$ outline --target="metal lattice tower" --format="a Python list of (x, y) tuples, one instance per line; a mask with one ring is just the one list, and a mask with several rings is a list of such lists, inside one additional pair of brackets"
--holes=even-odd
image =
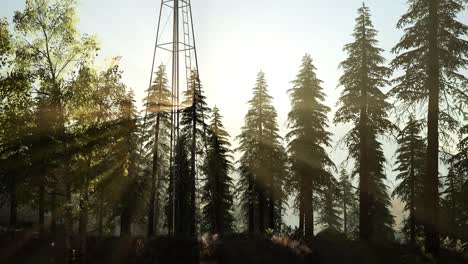
[[(177, 204), (177, 196), (176, 184), (180, 177), (177, 173), (177, 163), (174, 157), (177, 143), (179, 142), (180, 134), (180, 119), (181, 111), (185, 108), (193, 106), (191, 105), (182, 105), (181, 94), (190, 88), (191, 77), (195, 75), (196, 82), (199, 82), (198, 69), (198, 63), (192, 13), (191, 0), (161, 0), (157, 28), (151, 71), (151, 75), (149, 84), (150, 90), (153, 83), (153, 76), (156, 64), (159, 63), (171, 69), (170, 74), (171, 100), (170, 112), (171, 116), (171, 134), (170, 161), (172, 189), (172, 228), (169, 227), (171, 233), (177, 236), (177, 225), (188, 225), (185, 219), (179, 219)], [(195, 224), (195, 214), (193, 211), (193, 225), (191, 225), (191, 233), (194, 234)], [(145, 111), (144, 127), (147, 123), (148, 107)], [(173, 27), (166, 31), (167, 26)]]

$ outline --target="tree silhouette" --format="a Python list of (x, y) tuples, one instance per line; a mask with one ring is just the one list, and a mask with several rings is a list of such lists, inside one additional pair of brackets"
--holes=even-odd
[(444, 218), (442, 225), (446, 229), (443, 229), (445, 235), (455, 239), (461, 239), (465, 242), (468, 237), (468, 226), (466, 221), (468, 218), (468, 202), (467, 198), (468, 184), (468, 137), (466, 136), (468, 133), (468, 125), (464, 125), (460, 130), (460, 140), (457, 146), (457, 153), (450, 158), (449, 161), (450, 168), (446, 179), (444, 185), (445, 188), (443, 192), (445, 194), (442, 199), (441, 204), (444, 215), (449, 216)]
[(318, 223), (322, 225), (325, 228), (337, 232), (341, 232), (342, 228), (341, 230), (343, 220), (340, 216), (340, 212), (339, 207), (340, 203), (339, 190), (337, 181), (333, 178), (333, 184), (325, 187), (324, 190), (323, 196), (320, 201), (320, 213), (318, 219)]
[(143, 136), (139, 141), (146, 142), (143, 150), (147, 150), (146, 159), (151, 166), (148, 170), (150, 171), (151, 184), (149, 192), (148, 215), (148, 221), (147, 236), (151, 237), (157, 234), (157, 230), (161, 216), (160, 211), (163, 186), (164, 181), (169, 173), (169, 167), (170, 129), (170, 125), (171, 93), (169, 89), (165, 66), (160, 65), (155, 75), (155, 79), (152, 85), (148, 91), (148, 96), (144, 99), (146, 110), (146, 127)]
[(394, 170), (399, 172), (396, 179), (401, 181), (393, 192), (393, 196), (398, 196), (405, 204), (405, 210), (409, 212), (409, 216), (405, 219), (405, 223), (403, 229), (412, 244), (416, 244), (416, 238), (422, 232), (421, 223), (423, 208), (423, 182), (425, 170), (425, 159), (426, 143), (419, 134), (423, 125), (420, 121), (416, 120), (415, 117), (411, 116), (406, 126), (400, 133), (398, 139), (397, 159)]
[[(396, 86), (392, 89), (391, 94), (408, 106), (422, 103), (427, 105), (427, 172), (424, 183), (424, 209), (424, 228), (426, 239), (425, 246), (430, 253), (438, 254), (440, 245), (440, 236), (438, 228), (439, 214), (439, 192), (438, 188), (439, 162), (439, 124), (446, 128), (452, 128), (456, 120), (452, 115), (459, 106), (462, 110), (466, 100), (466, 77), (458, 71), (467, 66), (468, 42), (462, 37), (468, 33), (468, 27), (456, 20), (457, 15), (467, 7), (465, 1), (459, 0), (432, 0), (426, 1), (410, 0), (407, 13), (402, 16), (396, 27), (405, 29), (405, 33), (398, 44), (394, 47), (393, 52), (398, 54), (392, 63), (393, 68), (405, 70), (403, 74), (395, 79)], [(455, 100), (448, 99), (449, 95), (454, 96)], [(453, 104), (460, 99), (460, 104)]]
[[(66, 144), (66, 134), (65, 105), (70, 95), (65, 89), (65, 80), (71, 70), (79, 64), (84, 62), (92, 56), (97, 47), (95, 37), (79, 36), (76, 23), (76, 3), (72, 0), (59, 1), (55, 2), (33, 0), (27, 1), (24, 11), (15, 13), (14, 20), (14, 25), (19, 37), (19, 46), (16, 58), (18, 62), (29, 66), (41, 84), (38, 99), (37, 116), (36, 121), (39, 134), (37, 150), (46, 148), (51, 151), (49, 157), (42, 157), (38, 154), (38, 159), (33, 159), (37, 180), (39, 208), (39, 221), (40, 231), (44, 230), (45, 203), (46, 185), (50, 188), (51, 215), (52, 219), (51, 229), (55, 228), (57, 220), (58, 182), (67, 181), (65, 175), (69, 168), (64, 167), (69, 163), (65, 160), (70, 157), (62, 152), (61, 145)], [(69, 184), (67, 183), (65, 192), (70, 193)], [(53, 169), (54, 173), (46, 173)]]
[(350, 177), (344, 168), (342, 169), (340, 174), (339, 183), (338, 183), (340, 191), (340, 199), (339, 199), (341, 211), (343, 215), (343, 232), (348, 238), (353, 238), (358, 228), (359, 224), (358, 198), (355, 194), (354, 186), (352, 184)]
[(224, 128), (221, 120), (222, 118), (219, 112), (219, 109), (215, 107), (212, 114), (212, 120), (209, 128), (208, 145), (208, 149), (204, 166), (205, 182), (202, 189), (201, 203), (204, 204), (202, 211), (203, 220), (202, 231), (209, 232), (215, 234), (221, 234), (232, 232), (234, 220), (232, 211), (234, 203), (233, 191), (234, 185), (233, 180), (229, 175), (234, 169), (232, 161), (229, 139), (229, 135)]
[[(387, 78), (391, 71), (383, 65), (384, 59), (380, 54), (384, 51), (377, 47), (377, 32), (374, 28), (370, 19), (369, 8), (363, 4), (359, 10), (353, 35), (355, 42), (346, 45), (344, 49), (348, 54), (347, 59), (341, 63), (344, 73), (340, 80), (340, 84), (344, 89), (339, 100), (339, 106), (334, 119), (335, 123), (352, 123), (354, 127), (345, 138), (352, 157), (356, 160), (359, 174), (359, 198), (360, 204), (359, 209), (360, 215), (359, 222), (360, 238), (368, 241), (371, 237), (371, 229), (376, 224), (386, 225), (391, 223), (385, 223), (377, 219), (372, 220), (379, 222), (371, 222), (373, 215), (386, 214), (389, 198), (384, 183), (383, 164), (385, 159), (381, 149), (381, 143), (378, 142), (377, 137), (387, 132), (391, 125), (387, 118), (387, 112), (390, 106), (386, 101), (386, 95), (380, 90), (388, 83)], [(373, 205), (372, 200), (377, 201), (380, 195), (382, 199), (380, 206)], [(372, 213), (373, 209), (380, 211)], [(390, 220), (388, 216), (381, 216)]]
[(239, 170), (241, 174), (238, 187), (241, 194), (241, 200), (243, 211), (247, 218), (248, 232), (253, 232), (258, 231), (263, 233), (267, 227), (273, 230), (279, 227), (276, 225), (281, 219), (281, 205), (283, 202), (282, 186), (281, 182), (285, 175), (285, 163), (284, 149), (281, 144), (281, 138), (278, 133), (277, 114), (271, 102), (273, 98), (268, 94), (267, 85), (264, 72), (260, 72), (257, 77), (257, 81), (253, 91), (253, 97), (249, 102), (250, 108), (245, 118), (245, 122), (241, 133), (238, 137), (240, 144), (238, 150), (241, 154)]
[[(188, 220), (191, 226), (189, 230), (190, 235), (195, 235), (197, 231), (197, 221), (196, 217), (197, 211), (197, 205), (196, 205), (198, 197), (196, 197), (197, 181), (197, 172), (202, 170), (203, 161), (207, 144), (207, 136), (206, 138), (207, 127), (206, 120), (210, 111), (207, 105), (200, 81), (196, 72), (192, 72), (189, 82), (188, 90), (184, 93), (185, 99), (181, 106), (185, 107), (182, 111), (182, 116), (180, 121), (181, 125), (181, 134), (183, 134), (188, 145), (184, 146), (189, 155), (190, 169), (190, 174), (181, 177), (186, 177), (186, 183), (189, 189), (185, 190), (190, 194), (189, 203), (185, 204), (189, 213), (186, 218), (181, 218), (180, 221)], [(181, 225), (186, 225), (182, 221)]]
[(292, 109), (288, 116), (288, 125), (291, 130), (287, 135), (289, 142), (289, 153), (291, 157), (292, 183), (294, 190), (297, 194), (296, 203), (299, 209), (300, 222), (299, 227), (301, 233), (310, 238), (314, 235), (314, 204), (317, 204), (316, 198), (323, 196), (327, 202), (329, 202), (327, 210), (328, 218), (324, 220), (327, 224), (333, 222), (334, 227), (338, 224), (330, 218), (333, 213), (333, 197), (327, 196), (327, 191), (335, 187), (334, 182), (334, 178), (330, 171), (334, 165), (324, 148), (331, 146), (331, 133), (327, 131), (328, 125), (328, 121), (327, 114), (331, 109), (323, 104), (324, 98), (323, 88), (321, 86), (321, 82), (317, 77), (315, 72), (316, 70), (309, 55), (305, 55), (302, 62), (301, 68), (296, 78), (293, 82), (293, 88), (289, 90), (292, 103)]

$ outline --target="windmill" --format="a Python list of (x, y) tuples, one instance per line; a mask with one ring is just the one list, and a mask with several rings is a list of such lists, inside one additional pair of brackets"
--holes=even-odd
[[(156, 64), (159, 63), (166, 66), (170, 71), (171, 103), (160, 110), (170, 112), (171, 120), (170, 153), (170, 170), (169, 183), (172, 189), (172, 194), (169, 200), (172, 212), (169, 216), (169, 233), (175, 236), (196, 236), (196, 221), (195, 217), (196, 199), (196, 155), (195, 133), (193, 133), (191, 148), (191, 172), (187, 175), (181, 175), (178, 169), (178, 162), (175, 158), (176, 148), (180, 138), (180, 121), (181, 111), (190, 107), (195, 108), (195, 91), (193, 91), (194, 97), (187, 105), (182, 103), (181, 94), (189, 89), (200, 89), (199, 80), (198, 62), (192, 13), (191, 0), (161, 0), (158, 19), (149, 85), (151, 87)], [(148, 236), (153, 236), (154, 206), (155, 198), (156, 164), (152, 164), (151, 191), (149, 214)], [(190, 196), (190, 206), (182, 204), (178, 196), (181, 193), (178, 188), (182, 176), (189, 178), (191, 188), (188, 195)], [(149, 109), (147, 101), (145, 112), (144, 125), (146, 127), (148, 112), (155, 110)], [(157, 157), (157, 147), (152, 156)], [(153, 163), (157, 160), (153, 157)]]

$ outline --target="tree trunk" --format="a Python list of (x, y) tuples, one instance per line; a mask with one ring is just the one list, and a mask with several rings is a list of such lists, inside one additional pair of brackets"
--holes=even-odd
[[(343, 193), (344, 200), (343, 198), (343, 230), (346, 237), (348, 236), (348, 223), (347, 206), (347, 202), (346, 198), (348, 197), (345, 191)], [(343, 186), (346, 188), (348, 187)]]
[(274, 212), (275, 206), (275, 197), (274, 178), (272, 173), (271, 170), (268, 174), (267, 181), (268, 190), (267, 201), (268, 224), (268, 228), (271, 230), (275, 230), (275, 210)]
[(264, 187), (263, 189), (262, 184), (261, 182), (258, 184), (257, 185), (259, 189), (258, 194), (258, 199), (259, 203), (258, 207), (258, 215), (259, 231), (262, 235), (265, 231), (265, 200)]
[[(160, 231), (158, 227), (159, 227), (160, 221), (161, 208), (160, 207), (160, 196), (157, 192), (156, 194), (155, 200), (154, 219), (154, 230), (153, 235), (154, 237), (158, 236), (158, 235)], [(162, 180), (158, 179), (157, 178), (156, 190), (159, 190), (160, 182)]]
[(428, 50), (429, 61), (427, 87), (429, 93), (428, 116), (428, 135), (427, 158), (427, 170), (424, 188), (425, 214), (424, 229), (426, 238), (425, 243), (426, 249), (431, 253), (435, 255), (439, 254), (440, 242), (440, 236), (438, 228), (439, 216), (438, 168), (439, 158), (439, 128), (438, 130), (439, 117), (440, 71), (438, 44), (438, 33), (439, 21), (437, 13), (438, 11), (438, 5), (436, 0), (429, 0), (429, 52)]
[(304, 236), (305, 232), (305, 226), (304, 228), (305, 223), (304, 222), (305, 214), (304, 209), (305, 211), (305, 189), (304, 185), (305, 185), (304, 177), (302, 176), (301, 175), (300, 185), (299, 212), (299, 232), (301, 237)]
[(147, 235), (150, 239), (154, 234), (154, 229), (155, 207), (156, 185), (157, 178), (158, 160), (159, 135), (160, 119), (160, 114), (158, 111), (156, 121), (156, 126), (153, 157), (152, 163), (153, 162), (151, 178), (151, 183), (150, 200), (148, 214), (148, 222)]
[(452, 196), (450, 209), (451, 209), (450, 223), (449, 234), (450, 236), (455, 237), (459, 234), (457, 229), (456, 218), (456, 207), (457, 191), (455, 190), (455, 186), (453, 176), (449, 179), (452, 192), (451, 196)]
[(42, 238), (44, 236), (45, 232), (45, 178), (44, 180), (45, 175), (44, 174), (40, 174), (40, 180), (38, 188), (39, 195), (38, 204), (38, 216), (39, 234)]
[(91, 152), (88, 157), (87, 164), (87, 168), (86, 172), (84, 176), (83, 183), (81, 190), (80, 204), (79, 227), (80, 248), (80, 252), (82, 256), (86, 256), (87, 242), (88, 216), (89, 206), (88, 208), (89, 198), (89, 184), (91, 168), (92, 156)]
[[(122, 197), (120, 199), (122, 207), (122, 210), (120, 216), (120, 236), (126, 238), (131, 237), (132, 212), (132, 208), (128, 198)], [(129, 178), (130, 177), (125, 177), (124, 181), (124, 188), (122, 188), (124, 194), (129, 195), (129, 190), (132, 189), (131, 183), (132, 184), (133, 184)]]
[[(370, 205), (371, 196), (370, 193), (370, 181), (368, 151), (368, 111), (367, 113), (368, 105), (368, 79), (367, 56), (365, 51), (365, 47), (363, 47), (361, 77), (361, 92), (360, 99), (361, 103), (360, 110), (359, 133), (360, 140), (359, 171), (360, 176), (359, 183), (360, 212), (359, 221), (360, 239), (367, 242), (370, 238), (371, 232)], [(362, 26), (363, 36), (366, 37), (366, 28), (364, 23)]]
[[(71, 187), (70, 180), (67, 180), (65, 190), (66, 194), (65, 215), (65, 230), (64, 228), (65, 236), (65, 249), (66, 263), (70, 263), (71, 259), (72, 249), (71, 241), (73, 225), (72, 208), (72, 202)], [(68, 161), (66, 167), (67, 169), (68, 167), (67, 171), (69, 171)]]
[[(167, 219), (168, 235), (173, 235), (175, 234), (174, 225), (174, 211), (175, 206), (174, 201), (174, 188), (175, 190), (174, 181), (174, 174), (173, 169), (174, 171), (174, 165), (172, 159), (171, 162), (171, 167), (169, 175), (169, 186), (168, 199), (167, 213), (166, 217)], [(173, 155), (171, 152), (171, 160)]]
[(56, 186), (54, 183), (53, 191), (51, 195), (51, 221), (50, 230), (53, 234), (54, 233), (57, 231), (57, 193), (56, 195), (57, 190)]
[(104, 231), (104, 203), (103, 190), (99, 190), (98, 197), (98, 207), (99, 209), (97, 222), (98, 224), (98, 235), (101, 239), (103, 237)]
[(274, 195), (272, 194), (269, 200), (269, 229), (274, 230), (275, 230), (276, 226), (275, 225), (275, 204)]
[(131, 235), (131, 214), (129, 210), (129, 208), (125, 207), (121, 215), (120, 228), (121, 229), (120, 236), (123, 237), (130, 237)]
[(191, 173), (189, 181), (190, 191), (190, 206), (189, 208), (190, 234), (192, 237), (196, 237), (197, 230), (196, 229), (196, 170), (196, 144), (197, 136), (196, 127), (197, 123), (196, 106), (196, 100), (195, 96), (196, 92), (195, 90), (198, 84), (194, 84), (194, 93), (192, 109), (192, 135), (191, 158)]
[[(213, 197), (214, 197), (212, 201), (214, 204), (215, 212), (214, 214), (215, 216), (213, 220), (212, 226), (214, 226), (214, 230), (213, 230), (215, 234), (220, 234), (220, 235), (224, 234), (224, 218), (222, 213), (221, 202), (221, 191), (220, 184), (221, 180), (218, 173), (215, 174), (214, 184)], [(219, 148), (219, 145), (215, 146)], [(216, 143), (218, 143), (216, 139)]]
[(9, 225), (10, 229), (15, 230), (17, 227), (17, 195), (16, 176), (11, 174), (10, 181), (10, 208)]
[(311, 179), (312, 178), (307, 178), (306, 180), (304, 196), (305, 196), (304, 202), (305, 202), (304, 206), (305, 230), (305, 237), (308, 239), (312, 239), (314, 235), (314, 214), (313, 209), (314, 211), (313, 204), (313, 183)]
[(248, 214), (248, 229), (250, 234), (253, 234), (255, 231), (255, 208), (254, 197), (255, 183), (252, 175), (249, 175), (249, 187), (248, 185), (249, 191), (249, 196), (251, 196), (247, 198), (250, 200), (248, 201), (249, 205)]
[(416, 217), (415, 212), (415, 197), (416, 199), (415, 192), (415, 178), (414, 161), (414, 157), (413, 148), (411, 151), (411, 163), (410, 180), (411, 184), (410, 203), (410, 213), (409, 217), (410, 223), (409, 221), (410, 227), (410, 242), (413, 246), (416, 242), (416, 232), (415, 227), (416, 223), (415, 218)]

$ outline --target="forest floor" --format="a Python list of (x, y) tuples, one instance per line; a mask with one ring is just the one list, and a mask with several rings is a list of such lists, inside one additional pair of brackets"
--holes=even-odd
[[(266, 238), (241, 235), (233, 235), (222, 239), (212, 238), (205, 238), (198, 241), (178, 241), (168, 238), (161, 238), (149, 241), (141, 239), (127, 239), (115, 238), (99, 239), (91, 237), (88, 240), (87, 261), (80, 262), (75, 250), (71, 253), (75, 263), (106, 264), (151, 264), (155, 263), (186, 264), (194, 263), (211, 264), (274, 264), (278, 263), (297, 264), (332, 264), (336, 263), (357, 264), (396, 264), (400, 263), (417, 264), (433, 263), (448, 264), (468, 264), (468, 258), (456, 254), (448, 251), (442, 251), (436, 262), (423, 254), (419, 250), (403, 245), (396, 244), (386, 245), (368, 245), (336, 237), (332, 238), (319, 235), (307, 245), (287, 238), (281, 237)], [(65, 263), (65, 240), (52, 237), (39, 239), (36, 232), (19, 232), (14, 235), (10, 234), (0, 234), (0, 264), (60, 264)]]

